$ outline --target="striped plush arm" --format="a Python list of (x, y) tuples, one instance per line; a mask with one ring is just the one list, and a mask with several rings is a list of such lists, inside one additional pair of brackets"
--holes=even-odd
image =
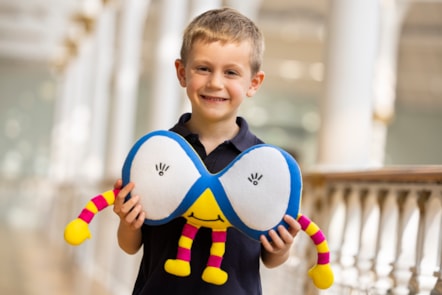
[(312, 279), (315, 286), (321, 289), (326, 289), (330, 287), (333, 283), (334, 279), (333, 273), (330, 264), (330, 253), (328, 245), (325, 236), (316, 224), (307, 217), (301, 214), (299, 214), (297, 219), (300, 224), (303, 231), (308, 234), (315, 245), (317, 250), (317, 264), (310, 269), (308, 273)]
[(102, 210), (113, 204), (116, 196), (119, 192), (119, 190), (110, 190), (94, 197), (88, 202), (77, 218), (71, 221), (66, 227), (64, 233), (65, 241), (74, 246), (82, 244), (86, 239), (91, 237), (88, 225), (92, 220), (97, 213)]

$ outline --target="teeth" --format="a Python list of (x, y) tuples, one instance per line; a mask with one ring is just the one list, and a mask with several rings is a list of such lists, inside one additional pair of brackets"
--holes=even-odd
[(215, 101), (222, 101), (226, 100), (224, 98), (212, 97), (207, 96), (203, 96), (204, 99)]

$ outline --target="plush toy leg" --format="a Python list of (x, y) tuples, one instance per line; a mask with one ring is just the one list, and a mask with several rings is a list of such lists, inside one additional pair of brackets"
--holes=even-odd
[(210, 256), (206, 267), (202, 275), (202, 279), (207, 282), (217, 285), (222, 285), (227, 281), (228, 277), (227, 273), (221, 269), (221, 265), (225, 251), (226, 231), (218, 231), (212, 230), (212, 245), (210, 251)]
[(191, 254), (191, 248), (195, 237), (200, 227), (186, 223), (183, 229), (182, 234), (179, 240), (178, 244), (178, 248), (177, 255), (176, 259), (168, 259), (164, 266), (165, 270), (169, 273), (177, 276), (184, 277), (189, 276), (191, 272), (190, 266)]

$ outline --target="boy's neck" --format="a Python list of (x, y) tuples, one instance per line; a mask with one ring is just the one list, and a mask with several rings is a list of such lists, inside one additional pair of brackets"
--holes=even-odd
[(236, 117), (231, 120), (216, 122), (208, 122), (203, 120), (199, 120), (192, 116), (190, 120), (186, 124), (186, 125), (192, 133), (198, 134), (199, 139), (204, 146), (206, 150), (206, 154), (208, 154), (212, 151), (219, 145), (224, 142), (233, 138), (237, 135), (240, 129), (236, 122)]

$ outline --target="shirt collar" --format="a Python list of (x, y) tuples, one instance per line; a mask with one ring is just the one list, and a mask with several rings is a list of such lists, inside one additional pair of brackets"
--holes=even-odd
[[(248, 148), (258, 143), (260, 141), (250, 132), (248, 124), (245, 119), (241, 117), (237, 117), (236, 123), (240, 128), (239, 132), (235, 137), (228, 141), (240, 152), (242, 152)], [(199, 135), (193, 133), (187, 128), (185, 124), (191, 117), (191, 113), (184, 113), (179, 119), (175, 126), (169, 130), (177, 133), (187, 139), (194, 137)]]

